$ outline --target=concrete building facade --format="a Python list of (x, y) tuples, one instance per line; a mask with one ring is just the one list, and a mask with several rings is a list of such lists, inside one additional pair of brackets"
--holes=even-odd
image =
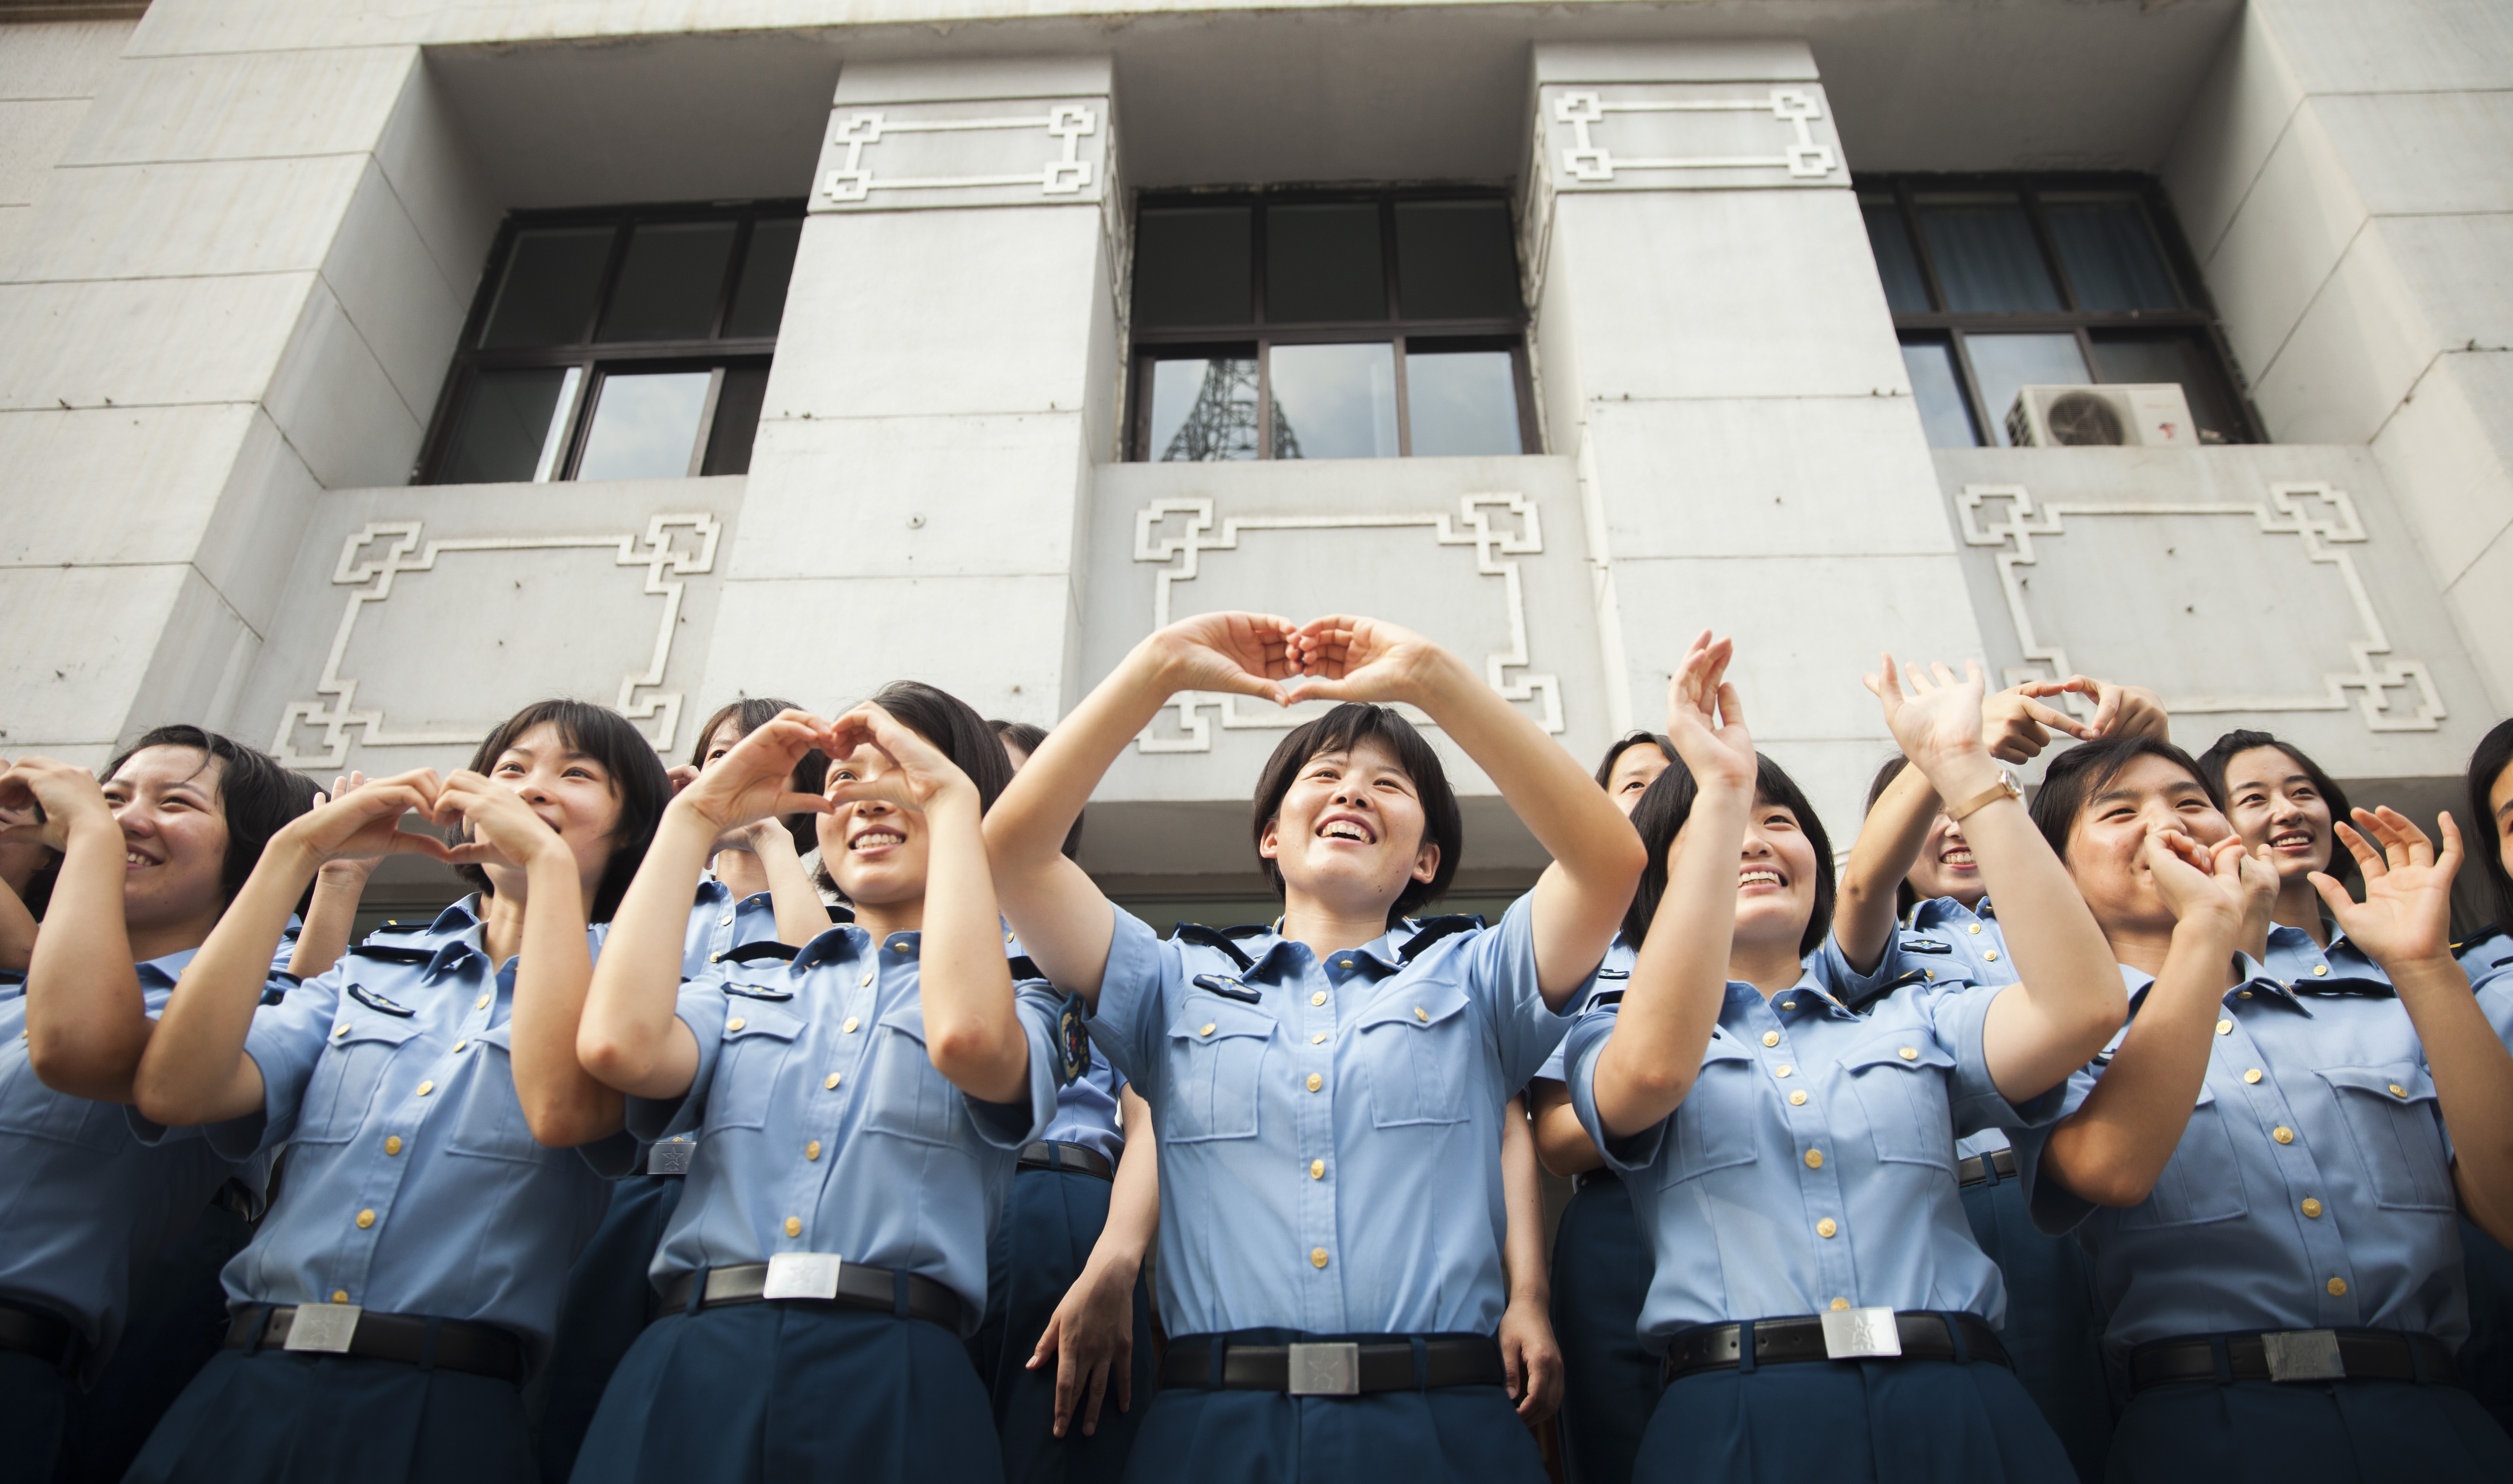
[[(97, 761), (151, 723), (188, 719), (266, 744), (310, 773), (457, 765), (497, 719), (548, 692), (618, 704), (677, 762), (708, 709), (743, 693), (840, 707), (898, 676), (933, 680), (991, 715), (1050, 724), (1162, 618), (1223, 606), (1378, 613), (1448, 642), (1582, 760), (1660, 713), (1665, 676), (1695, 630), (1734, 632), (1756, 738), (1808, 784), (1844, 848), (1888, 737), (1857, 678), (1877, 654), (1983, 659), (2003, 681), (2079, 671), (2155, 686), (2194, 751), (2236, 724), (2291, 736), (2353, 788), (2431, 812), (2513, 695), (2513, 19), (2486, 0), (1816, 0), (1339, 6), (974, 0), (160, 0), (148, 5), (0, 4), (0, 751)], [(1181, 697), (1113, 770), (1091, 813), (1083, 859), (1123, 898), (1172, 916), (1226, 918), (1258, 902), (1244, 801), (1286, 719), (1218, 697)], [(2006, 415), (2018, 387), (2047, 381), (2179, 385), (2189, 415), (2148, 446), (2012, 446)], [(1470, 818), (1459, 901), (1479, 907), (1531, 881), (1541, 856), (1455, 750)], [(384, 878), (417, 904), (442, 883)]]

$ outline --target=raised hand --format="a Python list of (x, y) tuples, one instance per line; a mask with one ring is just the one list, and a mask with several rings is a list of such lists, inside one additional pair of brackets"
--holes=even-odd
[(399, 830), (399, 820), (411, 813), (427, 820), (434, 816), (444, 785), (433, 768), (423, 768), (371, 782), (358, 772), (337, 780), (332, 796), (318, 795), (316, 806), (282, 829), (281, 836), (321, 865), (341, 862), (372, 863), (390, 853), (419, 853), (441, 861), (453, 858), (447, 846), (433, 836)]
[(1355, 615), (1333, 615), (1312, 620), (1296, 631), (1297, 661), (1301, 677), (1290, 690), (1294, 700), (1324, 699), (1336, 701), (1422, 703), (1442, 663), (1451, 660), (1446, 651), (1417, 634), (1384, 621)]
[(1978, 663), (1967, 660), (1965, 677), (1959, 680), (1943, 662), (1934, 663), (1925, 674), (1915, 663), (1903, 671), (1913, 690), (1906, 698), (1892, 653), (1881, 654), (1881, 673), (1862, 676), (1863, 683), (1879, 698), (1887, 725), (1907, 758), (1936, 781), (1935, 766), (1984, 748), (1983, 701), (1985, 683)]
[(448, 848), (443, 860), (455, 865), (502, 865), (527, 869), (538, 851), (568, 849), (556, 829), (535, 812), (518, 792), (467, 768), (446, 776), (427, 817), (439, 826), (465, 826), (468, 840)]
[(1227, 692), (1258, 696), (1286, 705), (1291, 700), (1281, 683), (1302, 673), (1293, 640), (1299, 630), (1287, 619), (1271, 615), (1229, 611), (1199, 614), (1177, 622), (1151, 636), (1148, 643), (1159, 657), (1163, 679), (1171, 692), (1185, 690)]
[(2450, 957), (2451, 884), (2464, 854), (2457, 826), (2449, 811), (2439, 817), (2442, 850), (2408, 818), (2386, 806), (2376, 811), (2353, 810), (2354, 825), (2339, 823), (2335, 832), (2357, 861), (2365, 880), (2365, 902), (2355, 903), (2341, 883), (2325, 872), (2314, 872), (2309, 877), (2345, 934), (2388, 968), (2420, 958)]
[(0, 825), (0, 843), (39, 843), (58, 851), (65, 849), (70, 827), (82, 817), (111, 823), (112, 807), (96, 776), (87, 769), (46, 759), (22, 758), (0, 772), (0, 810), (10, 821)]
[(820, 796), (793, 791), (790, 781), (795, 768), (816, 748), (834, 758), (844, 754), (832, 741), (833, 724), (807, 713), (789, 709), (755, 728), (713, 763), (681, 786), (671, 806), (694, 811), (717, 831), (720, 842), (747, 846), (722, 838), (753, 823), (801, 812), (829, 812), (830, 806)]
[(1703, 789), (1721, 785), (1751, 790), (1757, 777), (1758, 759), (1743, 721), (1740, 700), (1734, 684), (1725, 681), (1725, 672), (1734, 655), (1734, 639), (1714, 639), (1707, 629), (1695, 639), (1668, 686), (1666, 731), (1680, 758)]
[(2071, 692), (2084, 695), (2094, 701), (2095, 713), (2089, 731), (2071, 731), (2082, 738), (2149, 735), (2161, 738), (2169, 737), (2169, 719), (2161, 700), (2152, 690), (2091, 678), (2083, 675), (2074, 675), (2063, 681), (2034, 681), (2015, 688), (2026, 698), (2046, 698)]
[(827, 797), (831, 805), (877, 800), (913, 811), (924, 812), (938, 795), (954, 787), (974, 787), (964, 772), (937, 747), (877, 705), (866, 703), (839, 720), (831, 729), (831, 764)]
[(1982, 704), (1981, 740), (1991, 756), (2005, 762), (2019, 764), (2030, 762), (2050, 745), (2054, 731), (2080, 740), (2093, 740), (2100, 733), (2063, 711), (2043, 704), (2040, 698), (2081, 688), (2091, 694), (2095, 683), (2081, 677), (2065, 683), (2034, 682), (1989, 694)]
[(2210, 916), (2238, 930), (2249, 912), (2256, 885), (2256, 860), (2248, 874), (2245, 863), (2250, 860), (2239, 837), (2230, 836), (2212, 846), (2201, 846), (2178, 830), (2151, 829), (2140, 848), (2140, 858), (2149, 869), (2159, 895), (2179, 923)]

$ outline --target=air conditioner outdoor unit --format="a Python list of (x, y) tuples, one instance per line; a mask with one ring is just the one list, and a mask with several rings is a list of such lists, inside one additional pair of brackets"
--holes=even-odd
[(2020, 447), (2200, 447), (2202, 440), (2190, 414), (2182, 388), (2178, 384), (2024, 385), (2005, 416), (2009, 443)]

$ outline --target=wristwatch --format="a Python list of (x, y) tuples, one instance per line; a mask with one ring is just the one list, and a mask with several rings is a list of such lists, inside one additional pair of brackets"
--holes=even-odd
[(2011, 773), (2002, 769), (1993, 785), (1946, 810), (1947, 819), (1958, 823), (1984, 806), (2003, 799), (2022, 799), (2022, 791)]

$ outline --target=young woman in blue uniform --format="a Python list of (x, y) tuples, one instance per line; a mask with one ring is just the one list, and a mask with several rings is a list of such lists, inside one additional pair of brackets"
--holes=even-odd
[[(617, 712), (555, 700), (526, 708), (491, 733), (467, 769), (440, 780), (427, 769), (373, 783), (283, 829), (175, 992), (135, 1079), (139, 1112), (151, 1126), (201, 1127), (211, 1148), (239, 1156), (288, 1145), (287, 1179), (250, 1245), (225, 1272), (234, 1317), (227, 1347), (183, 1393), (133, 1466), (133, 1481), (191, 1479), (525, 1481), (537, 1476), (518, 1388), (550, 1346), (569, 1265), (591, 1233), (634, 1147), (618, 1135), (618, 1098), (585, 1074), (574, 1056), (576, 1026), (602, 930), (669, 792), (652, 746)], [(426, 923), (379, 931), (277, 1005), (259, 1008), (258, 976), (293, 901), (325, 859), (406, 849), (452, 860), (483, 889)], [(405, 811), (468, 832), (452, 849), (396, 825)]]
[(2449, 890), (2461, 846), (2448, 814), (2441, 852), (2405, 818), (2386, 810), (2335, 827), (2366, 878), (2362, 903), (2323, 872), (2313, 881), (2346, 937), (2385, 971), (2388, 993), (2366, 980), (2276, 979), (2241, 951), (2250, 913), (2277, 887), (2270, 863), (2246, 853), (2198, 763), (2168, 744), (2141, 738), (2087, 744), (2052, 764), (2033, 813), (2094, 911), (2133, 996), (2133, 1019), (2113, 1048), (2070, 1082), (2067, 1116), (2018, 1142), (2036, 1218), (2048, 1230), (2075, 1230), (2091, 1255), (2111, 1317), (2107, 1343), (2126, 1365), (2132, 1391), (2111, 1447), (2111, 1477), (2121, 1480), (2513, 1478), (2513, 1443), (2458, 1385), (2453, 1354), (2468, 1332), (2455, 1207), (2494, 1231), (2513, 1227), (2513, 1004), (2493, 985), (2475, 995), (2448, 950)]
[[(1095, 1049), (1081, 1074), (1058, 1089), (1054, 1119), (1024, 1151), (990, 1246), (986, 1310), (971, 1350), (989, 1394), (1008, 1484), (1118, 1479), (1153, 1385), (1150, 1308), (1140, 1273), (1158, 1224), (1157, 1150), (1148, 1107)], [(1035, 724), (989, 721), (1016, 774), (1047, 735)], [(1077, 853), (1082, 822), (1078, 817), (1061, 847), (1068, 859)]]
[(2352, 816), (2346, 794), (2306, 753), (2269, 733), (2240, 728), (2220, 736), (2196, 762), (2223, 803), (2226, 819), (2252, 855), (2263, 857), (2276, 874), (2278, 886), (2261, 960), (2271, 977), (2293, 986), (2296, 981), (2357, 979), (2388, 985), (2380, 964), (2337, 930), (2310, 878), (2321, 872), (2348, 880), (2354, 876), (2352, 859), (2336, 849), (2335, 824)]
[[(1899, 754), (1884, 764), (1871, 787), (1862, 827), (1843, 873), (1833, 935), (1848, 963), (1879, 965), (1891, 939), (1891, 966), (1965, 977), (1976, 985), (2011, 984), (2018, 978), (1970, 843), (1921, 774)], [(2071, 1239), (2040, 1232), (2031, 1222), (2006, 1130), (1989, 1126), (1956, 1142), (1958, 1185), (1976, 1241), (2001, 1269), (2008, 1298), (2001, 1337), (2020, 1381), (2060, 1438), (2083, 1484), (2099, 1481), (2113, 1422), (2112, 1399), (2100, 1357), (2102, 1317), (2081, 1251)], [(1992, 694), (1983, 702), (1983, 745), (1997, 762), (2018, 764), (2033, 761), (2057, 735), (2085, 741), (2102, 735), (2165, 735), (2168, 718), (2152, 691), (2077, 677), (2061, 682), (2034, 682)], [(2046, 702), (2073, 692), (2092, 700), (2095, 715), (2088, 723)]]
[[(576, 1466), (581, 1481), (998, 1480), (1002, 1469), (984, 1394), (965, 1347), (986, 1301), (986, 1244), (1020, 1151), (1048, 1122), (1062, 1074), (1079, 1067), (1058, 1048), (1058, 999), (1040, 981), (1016, 986), (1002, 939), (978, 821), (1010, 771), (1003, 750), (974, 711), (934, 687), (900, 683), (834, 724), (792, 712), (759, 727), (675, 799), (615, 923), (578, 1045), (584, 1066), (628, 1096), (628, 1126), (643, 1138), (698, 1130), (687, 1187), (654, 1264), (662, 1308), (616, 1372)], [(677, 956), (691, 887), (715, 840), (756, 819), (816, 810), (822, 860), (857, 918), (825, 929), (791, 959), (727, 963), (684, 985)], [(814, 747), (833, 759), (823, 796), (794, 794), (792, 768)]]
[(1609, 1161), (1622, 1170), (1656, 1259), (1642, 1329), (1665, 1354), (1668, 1382), (1635, 1469), (1639, 1480), (1999, 1480), (2064, 1477), (2066, 1454), (2014, 1375), (1994, 1330), (2005, 1304), (1999, 1272), (1976, 1245), (1957, 1195), (1953, 1142), (1982, 1125), (2020, 1126), (2054, 1112), (2058, 1088), (2121, 1022), (2122, 998), (2093, 921), (1982, 744), (1981, 683), (1937, 669), (1937, 684), (1905, 699), (1888, 656), (1876, 685), (1891, 729), (1969, 838), (1986, 881), (2003, 896), (2024, 981), (1988, 987), (1913, 970), (1845, 1003), (1846, 969), (1819, 954), (1832, 897), (1828, 847), (1797, 786), (1751, 746), (1725, 672), (1730, 646), (1702, 636), (1671, 685), (1668, 733), (1683, 762), (1655, 783), (1634, 816), (1652, 859), (1626, 922), (1639, 950), (1624, 997), (1582, 1015), (1566, 1051), (1576, 1108)]
[[(648, 1271), (681, 1191), (693, 1150), (685, 1137), (641, 1150), (637, 1169), (615, 1183), (604, 1221), (574, 1265), (552, 1354), (528, 1396), (545, 1484), (562, 1484), (573, 1472), (575, 1459), (612, 1374), (652, 1316), (655, 1298)], [(781, 943), (796, 951), (832, 920), (800, 859), (813, 846), (813, 815), (760, 819), (721, 840), (696, 890), (683, 946), (682, 974), (687, 979), (754, 943)], [(745, 698), (721, 707), (703, 722), (688, 762), (669, 773), (676, 791), (719, 762), (748, 733), (793, 705), (778, 698)], [(798, 793), (818, 793), (828, 761), (816, 750), (797, 763), (790, 781)]]
[[(1560, 1341), (1566, 1374), (1558, 1430), (1565, 1475), (1574, 1484), (1627, 1484), (1661, 1386), (1659, 1361), (1640, 1344), (1639, 1322), (1653, 1263), (1619, 1176), (1607, 1166), (1572, 1108), (1558, 1045), (1529, 1086), (1536, 1145), (1546, 1167), (1575, 1185), (1553, 1239), (1551, 1320)], [(1598, 785), (1626, 816), (1673, 760), (1671, 744), (1659, 735), (1635, 730), (1612, 746), (1594, 774)], [(1621, 995), (1635, 951), (1619, 933), (1590, 988), (1574, 1008), (1575, 1018), (1603, 995)]]
[[(0, 802), (16, 819), (7, 838), (57, 851), (60, 864), (25, 976), (0, 986), (0, 1480), (92, 1479), (111, 1466), (112, 1439), (86, 1426), (98, 1407), (112, 1407), (127, 1425), (145, 1427), (210, 1352), (179, 1323), (146, 1353), (116, 1357), (151, 1262), (197, 1225), (240, 1165), (197, 1137), (145, 1147), (125, 1123), (133, 1070), (177, 979), (206, 939), (272, 834), (309, 805), (313, 785), (226, 738), (186, 726), (158, 728), (108, 765), (102, 785), (87, 769), (29, 758), (0, 773)], [(166, 1304), (180, 1313), (194, 1299), (181, 1269)], [(119, 1357), (118, 1392), (86, 1392)], [(156, 1399), (153, 1407), (123, 1405), (139, 1392)]]
[[(2475, 986), (2513, 972), (2513, 721), (2493, 726), (2474, 751), (2467, 771), (2467, 789), (2475, 838), (2489, 842), (2473, 851), (2481, 870), (2488, 924), (2452, 945), (2458, 962)], [(2459, 1355), (2464, 1378), (2472, 1393), (2506, 1431), (2513, 1432), (2513, 1251), (2464, 1217), (2459, 1225), (2469, 1288), (2471, 1337)]]
[[(1137, 1480), (1537, 1479), (1542, 1465), (1506, 1391), (1497, 1330), (1505, 1310), (1502, 1112), (1559, 1037), (1567, 1008), (1598, 968), (1642, 860), (1631, 827), (1559, 747), (1456, 657), (1416, 635), (1375, 620), (1209, 613), (1152, 634), (1044, 741), (988, 820), (988, 845), (1006, 913), (1029, 956), (1091, 1007), (1091, 1038), (1152, 1107), (1160, 1138), (1162, 1316), (1173, 1337), (1127, 1472)], [(1110, 903), (1057, 846), (1102, 773), (1180, 690), (1347, 702), (1287, 735), (1263, 769), (1251, 816), (1256, 854), (1286, 904), (1278, 928), (1226, 934), (1182, 930), (1169, 941)], [(1416, 705), (1489, 776), (1556, 862), (1494, 928), (1454, 918), (1404, 932), (1404, 916), (1445, 889), (1459, 862), (1461, 818), (1434, 752), (1385, 702)]]

